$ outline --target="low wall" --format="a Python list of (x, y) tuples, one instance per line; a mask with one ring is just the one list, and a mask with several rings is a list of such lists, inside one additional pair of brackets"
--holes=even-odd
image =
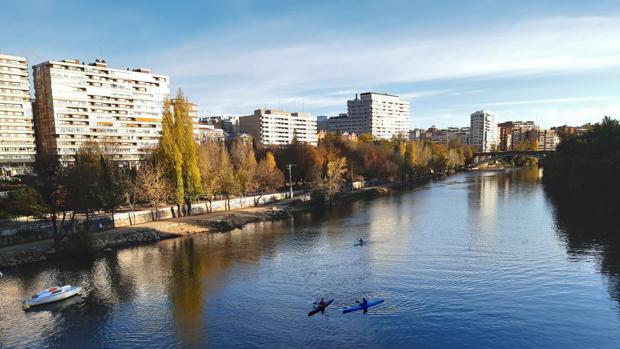
[[(182, 213), (180, 216), (177, 206), (167, 206), (157, 209), (157, 216), (155, 209), (142, 210), (133, 212), (126, 212), (96, 216), (89, 219), (88, 230), (86, 226), (87, 222), (83, 220), (76, 221), (76, 230), (81, 230), (98, 231), (150, 222), (156, 219), (168, 219), (186, 215), (184, 211), (187, 209), (181, 206)], [(7, 224), (0, 228), (0, 246), (4, 246), (52, 238), (53, 233), (51, 222), (36, 221), (38, 222), (20, 223), (20, 225)], [(218, 212), (233, 209), (255, 206), (257, 200), (259, 205), (263, 205), (286, 198), (288, 193), (283, 192), (279, 193), (268, 194), (261, 196), (252, 196), (230, 199), (228, 204), (226, 200), (214, 200), (209, 202), (193, 203), (191, 209), (193, 215), (198, 215), (210, 212)], [(65, 225), (66, 230), (70, 229), (68, 225)]]

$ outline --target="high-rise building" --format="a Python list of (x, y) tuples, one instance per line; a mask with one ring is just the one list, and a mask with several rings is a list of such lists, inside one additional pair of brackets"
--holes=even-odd
[(491, 112), (482, 110), (471, 113), (470, 124), (470, 144), (477, 148), (480, 151), (487, 152), (496, 150), (498, 141), (498, 131), (495, 114)]
[(247, 133), (253, 136), (260, 144), (267, 145), (283, 145), (290, 144), (294, 138), (301, 142), (317, 145), (317, 123), (316, 119), (312, 118), (309, 113), (297, 112), (289, 112), (281, 110), (265, 109), (258, 109), (251, 115), (239, 117), (239, 131), (242, 133)]
[(158, 144), (162, 128), (163, 101), (169, 96), (169, 77), (152, 73), (147, 69), (142, 68), (127, 70), (109, 68), (105, 60), (98, 60), (94, 63), (87, 64), (81, 63), (77, 60), (46, 61), (33, 67), (35, 91), (35, 107), (38, 149), (40, 153), (56, 155), (63, 161), (72, 161), (77, 151), (86, 141), (107, 142), (116, 150), (118, 161), (136, 161)]
[(36, 155), (35, 136), (31, 101), (27, 59), (23, 57), (12, 56), (0, 54), (0, 174), (9, 175), (15, 175), (31, 172)]
[(342, 127), (342, 131), (352, 133), (361, 134), (368, 133), (377, 138), (390, 139), (395, 136), (400, 136), (407, 137), (408, 133), (410, 118), (410, 103), (406, 101), (402, 101), (398, 96), (378, 93), (366, 92), (354, 97), (355, 99), (347, 101), (347, 112), (346, 117), (339, 117), (337, 121)]

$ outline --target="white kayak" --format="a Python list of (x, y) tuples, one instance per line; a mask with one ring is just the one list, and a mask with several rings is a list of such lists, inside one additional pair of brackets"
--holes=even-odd
[(66, 285), (61, 287), (53, 287), (42, 291), (28, 299), (23, 302), (23, 309), (28, 309), (32, 306), (40, 305), (55, 302), (69, 298), (76, 295), (80, 294), (82, 288), (77, 286)]

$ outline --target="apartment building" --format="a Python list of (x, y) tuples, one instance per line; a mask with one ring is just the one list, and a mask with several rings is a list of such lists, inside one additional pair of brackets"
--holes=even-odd
[(31, 172), (34, 164), (36, 152), (35, 137), (32, 107), (30, 97), (30, 88), (27, 58), (0, 54), (0, 175), (17, 175)]
[(502, 123), (498, 124), (499, 131), (500, 135), (499, 140), (499, 150), (503, 151), (507, 151), (514, 150), (515, 146), (520, 144), (528, 139), (527, 132), (531, 130), (535, 130), (536, 128), (534, 121), (509, 121)]
[(108, 67), (105, 60), (97, 60), (93, 63), (85, 64), (77, 60), (64, 60), (60, 61), (48, 61), (34, 66), (35, 107), (38, 149), (40, 153), (57, 155), (62, 161), (72, 161), (77, 151), (85, 141), (108, 142), (116, 151), (118, 161), (138, 161), (158, 143), (162, 128), (161, 121), (164, 101), (170, 93), (168, 76), (153, 74), (147, 69), (116, 69)]
[(317, 123), (316, 119), (312, 118), (309, 113), (297, 112), (289, 112), (281, 110), (269, 109), (256, 109), (253, 115), (243, 116), (239, 117), (239, 132), (250, 134), (262, 145), (283, 145), (290, 144), (294, 138), (301, 142), (317, 145)]
[(560, 138), (554, 129), (550, 129), (546, 130), (539, 130), (537, 134), (538, 150), (545, 151), (555, 151), (557, 146), (560, 142)]
[(368, 133), (377, 138), (386, 139), (390, 139), (396, 136), (408, 137), (408, 133), (410, 118), (410, 103), (406, 101), (402, 101), (398, 96), (379, 93), (366, 92), (359, 95), (356, 94), (355, 99), (347, 101), (347, 112), (346, 116), (342, 115), (336, 118), (330, 118), (329, 121), (333, 119), (338, 125), (339, 131), (360, 134)]
[(482, 110), (471, 113), (470, 120), (470, 144), (477, 148), (480, 151), (487, 152), (496, 150), (498, 142), (498, 137), (499, 135), (496, 121), (496, 115), (491, 112)]

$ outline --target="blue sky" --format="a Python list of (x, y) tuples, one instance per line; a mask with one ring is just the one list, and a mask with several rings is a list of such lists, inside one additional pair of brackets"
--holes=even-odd
[(443, 1), (277, 1), (255, 0), (209, 1), (39, 1), (22, 0), (0, 2), (0, 52), (27, 56), (32, 64), (52, 59), (77, 58), (85, 62), (104, 57), (113, 68), (146, 67), (157, 73), (169, 75), (174, 89), (179, 88), (206, 114), (248, 114), (258, 107), (284, 108), (293, 111), (305, 110), (315, 115), (332, 115), (346, 111), (346, 101), (358, 92), (374, 91), (401, 95), (412, 103), (411, 126), (425, 128), (435, 124), (440, 127), (468, 125), (470, 112), (483, 108), (496, 112), (499, 120), (534, 120), (543, 127), (599, 121), (605, 115), (620, 116), (620, 1), (501, 1), (497, 0)]

